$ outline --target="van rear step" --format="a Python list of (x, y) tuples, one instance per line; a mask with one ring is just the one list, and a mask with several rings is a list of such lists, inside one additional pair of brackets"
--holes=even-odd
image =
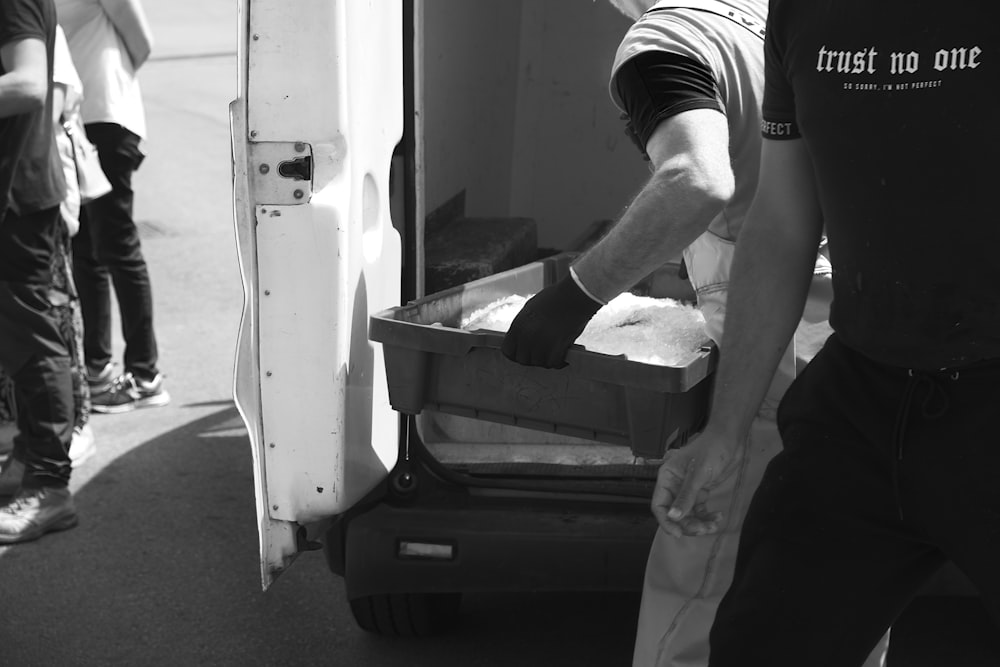
[(659, 465), (567, 465), (524, 462), (460, 464), (447, 466), (453, 471), (475, 476), (551, 478), (556, 479), (610, 479), (650, 481), (656, 479)]

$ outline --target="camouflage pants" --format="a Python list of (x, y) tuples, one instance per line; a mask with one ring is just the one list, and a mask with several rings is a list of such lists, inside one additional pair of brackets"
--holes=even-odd
[[(74, 426), (81, 427), (87, 423), (91, 412), (89, 387), (87, 383), (83, 354), (83, 325), (79, 302), (72, 276), (69, 230), (62, 226), (63, 233), (60, 237), (56, 252), (51, 259), (52, 287), (55, 291), (68, 295), (67, 301), (55, 307), (61, 330), (67, 341), (71, 341), (70, 348), (74, 401)], [(0, 368), (0, 423), (16, 422), (16, 411), (13, 380)]]

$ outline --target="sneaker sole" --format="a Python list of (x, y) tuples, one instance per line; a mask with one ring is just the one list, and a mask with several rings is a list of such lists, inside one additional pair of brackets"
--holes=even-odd
[(92, 403), (91, 408), (92, 412), (104, 414), (119, 414), (133, 411), (139, 408), (154, 407), (162, 407), (170, 404), (170, 395), (165, 391), (160, 394), (153, 396), (136, 400), (132, 402), (118, 405), (104, 405)]
[(37, 526), (32, 530), (26, 532), (16, 536), (6, 535), (0, 535), (0, 544), (11, 544), (32, 541), (36, 540), (48, 533), (67, 530), (77, 526), (79, 522), (77, 514), (75, 513), (63, 517), (45, 526)]

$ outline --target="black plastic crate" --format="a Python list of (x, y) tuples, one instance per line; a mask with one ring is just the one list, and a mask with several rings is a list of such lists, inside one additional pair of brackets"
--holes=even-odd
[(530, 295), (565, 275), (575, 254), (565, 253), (434, 294), (371, 316), (369, 324), (369, 339), (383, 344), (390, 402), (395, 411), (416, 415), (424, 409), (609, 443), (629, 445), (636, 456), (659, 459), (667, 447), (681, 445), (704, 424), (707, 415), (716, 356), (714, 345), (705, 346), (687, 366), (675, 367), (646, 364), (573, 346), (567, 354), (567, 367), (556, 370), (525, 366), (508, 360), (499, 352), (504, 335), (498, 332), (461, 330), (460, 322), (472, 312), (508, 295)]

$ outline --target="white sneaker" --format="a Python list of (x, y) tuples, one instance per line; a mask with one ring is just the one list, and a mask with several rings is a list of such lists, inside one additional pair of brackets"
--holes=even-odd
[(44, 487), (37, 489), (23, 489), (5, 505), (0, 508), (0, 544), (6, 544), (34, 540), (49, 532), (69, 529), (77, 525), (78, 520), (72, 496), (67, 488)]
[(68, 454), (74, 468), (80, 465), (94, 454), (96, 450), (95, 437), (90, 424), (85, 424), (82, 426), (78, 426), (74, 428), (73, 434)]

